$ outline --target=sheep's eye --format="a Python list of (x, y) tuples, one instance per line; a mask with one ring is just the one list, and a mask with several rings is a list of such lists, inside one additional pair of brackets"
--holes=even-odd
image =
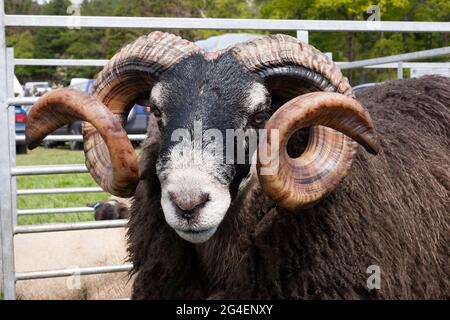
[(156, 107), (154, 105), (152, 108), (152, 112), (154, 116), (158, 119), (160, 119), (162, 115), (161, 111)]
[(259, 112), (253, 115), (253, 123), (257, 125), (261, 125), (262, 124), (266, 121), (268, 117), (266, 112)]

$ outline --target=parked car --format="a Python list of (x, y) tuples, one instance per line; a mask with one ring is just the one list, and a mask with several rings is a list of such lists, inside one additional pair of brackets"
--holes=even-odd
[[(130, 111), (125, 129), (128, 134), (146, 134), (148, 121), (150, 114), (150, 110), (146, 106), (136, 105)], [(56, 130), (53, 134), (58, 135), (81, 135), (81, 121), (77, 121)], [(72, 81), (69, 87), (78, 89), (85, 92), (90, 92), (93, 83), (93, 79), (75, 79), (78, 81)], [(69, 146), (71, 150), (83, 150), (83, 142), (74, 141), (70, 141)], [(44, 147), (54, 147), (65, 142), (48, 142), (44, 142)]]
[[(15, 127), (16, 135), (25, 135), (26, 124), (27, 118), (27, 114), (25, 110), (22, 106), (15, 106)], [(17, 142), (16, 143), (16, 153), (21, 154), (26, 154), (27, 152), (27, 148), (25, 142), (26, 141), (19, 141)]]
[(43, 95), (44, 94), (49, 91), (51, 91), (51, 88), (48, 82), (28, 82), (26, 83), (25, 84), (25, 96), (34, 96), (38, 97)]

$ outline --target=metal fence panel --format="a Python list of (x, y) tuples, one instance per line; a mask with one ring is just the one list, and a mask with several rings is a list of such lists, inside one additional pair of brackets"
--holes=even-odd
[[(46, 137), (43, 141), (61, 142), (68, 141), (77, 141), (82, 142), (83, 140), (83, 136), (81, 135), (50, 135)], [(131, 134), (127, 137), (132, 141), (140, 141), (144, 140), (147, 136), (144, 134)], [(25, 136), (23, 135), (18, 135), (17, 134), (16, 139), (17, 142), (21, 142), (25, 141)]]
[(17, 210), (17, 215), (32, 215), (51, 214), (58, 214), (79, 213), (91, 213), (95, 210), (91, 207), (67, 207), (65, 208), (51, 208), (29, 209), (25, 209)]
[(16, 281), (26, 280), (39, 279), (60, 277), (64, 277), (77, 275), (87, 275), (107, 273), (120, 272), (129, 272), (132, 268), (132, 264), (128, 263), (120, 265), (115, 265), (92, 267), (70, 268), (62, 269), (41, 271), (27, 272), (20, 272), (16, 273)]
[(72, 165), (52, 165), (30, 166), (23, 166), (11, 168), (11, 176), (37, 175), (59, 174), (76, 173), (87, 173), (88, 171), (85, 165), (74, 164)]
[(1, 233), (2, 258), (3, 286), (5, 299), (15, 299), (14, 253), (13, 242), (13, 217), (12, 190), (10, 170), (11, 170), (11, 159), (10, 142), (11, 140), (9, 126), (10, 118), (7, 101), (8, 97), (7, 61), (5, 31), (4, 6), (4, 1), (0, 0), (0, 185), (0, 211)]
[(17, 196), (37, 195), (60, 194), (86, 193), (88, 193), (105, 192), (99, 187), (75, 187), (73, 188), (53, 188), (31, 189), (25, 189), (17, 190)]
[(409, 53), (384, 57), (363, 60), (351, 62), (343, 63), (339, 64), (340, 69), (349, 69), (381, 64), (393, 62), (400, 62), (406, 60), (415, 60), (419, 59), (450, 55), (450, 46), (448, 47), (438, 48), (436, 49), (426, 50)]
[(14, 234), (37, 233), (50, 232), (67, 231), (82, 230), (86, 230), (108, 228), (118, 228), (125, 227), (128, 221), (129, 220), (123, 219), (117, 220), (95, 221), (84, 222), (62, 223), (54, 223), (35, 225), (26, 225), (16, 226), (14, 229)]
[[(135, 28), (158, 29), (183, 29), (248, 30), (282, 30), (327, 31), (382, 32), (450, 32), (450, 22), (444, 22), (370, 21), (303, 20), (269, 19), (234, 19), (212, 18), (178, 18), (156, 17), (135, 17), (79, 16), (79, 26), (83, 27), (106, 28)], [(19, 27), (67, 27), (73, 25), (73, 17), (67, 16), (25, 15), (5, 15), (5, 25)]]
[[(40, 66), (44, 65), (49, 66), (94, 66), (98, 67), (106, 65), (109, 60), (104, 59), (100, 60), (94, 59), (22, 59), (16, 58), (14, 61), (14, 65)], [(45, 61), (45, 64), (42, 62)]]

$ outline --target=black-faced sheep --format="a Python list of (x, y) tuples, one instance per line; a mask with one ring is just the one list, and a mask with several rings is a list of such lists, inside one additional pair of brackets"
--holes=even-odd
[[(332, 61), (314, 48), (288, 36), (276, 35), (249, 41), (217, 53), (204, 53), (192, 43), (169, 34), (154, 32), (137, 40), (120, 51), (96, 78), (91, 97), (70, 89), (51, 92), (37, 102), (29, 116), (26, 141), (31, 148), (58, 127), (75, 119), (85, 120), (84, 129), (86, 163), (94, 179), (106, 190), (118, 196), (134, 195), (129, 226), (129, 251), (136, 275), (133, 290), (134, 299), (158, 298), (197, 299), (226, 298), (350, 299), (359, 298), (448, 298), (450, 293), (448, 264), (449, 222), (449, 167), (450, 79), (434, 77), (387, 83), (361, 93), (356, 100), (346, 79)], [(150, 95), (153, 113), (139, 163), (121, 125), (134, 101)], [(250, 141), (255, 137), (260, 141), (256, 152)], [(376, 156), (357, 150), (357, 142), (371, 153)], [(221, 137), (226, 137), (226, 143), (219, 143)]]
[(112, 196), (109, 200), (97, 202), (94, 204), (87, 204), (94, 209), (94, 216), (96, 221), (103, 220), (129, 219), (130, 213), (130, 207), (131, 203), (129, 199), (121, 198)]

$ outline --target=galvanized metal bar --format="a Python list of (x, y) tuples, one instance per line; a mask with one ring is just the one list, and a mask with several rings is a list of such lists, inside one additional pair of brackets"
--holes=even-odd
[(16, 167), (11, 169), (11, 175), (15, 176), (38, 175), (56, 174), (79, 173), (84, 173), (88, 172), (88, 171), (85, 165), (70, 164), (68, 165), (53, 165), (31, 166), (24, 166)]
[[(81, 135), (50, 135), (43, 139), (43, 141), (63, 142), (66, 141), (77, 141), (82, 142), (83, 140), (83, 136)], [(147, 135), (143, 134), (131, 134), (127, 137), (132, 141), (141, 141), (146, 139)], [(18, 135), (17, 134), (16, 139), (17, 142), (21, 142), (25, 141), (25, 136), (23, 135)]]
[[(9, 139), (10, 146), (9, 144), (10, 160), (11, 158), (10, 164), (11, 168), (16, 167), (16, 112), (15, 108), (8, 108), (9, 120)], [(13, 99), (14, 96), (14, 76), (15, 78), (14, 69), (14, 48), (6, 48), (6, 63), (8, 83), (8, 96)], [(17, 199), (16, 195), (17, 185), (16, 177), (11, 177), (11, 204), (13, 220), (13, 226), (17, 225)]]
[(89, 267), (71, 268), (51, 270), (42, 271), (24, 272), (20, 272), (16, 273), (16, 279), (17, 281), (37, 279), (52, 278), (60, 277), (77, 276), (108, 273), (125, 272), (131, 271), (132, 267), (132, 263), (127, 263), (122, 265), (113, 265), (105, 266)]
[(13, 231), (13, 218), (12, 209), (13, 211), (11, 192), (11, 164), (10, 141), (8, 103), (7, 104), (8, 92), (7, 76), (8, 76), (6, 60), (7, 57), (6, 50), (5, 17), (4, 12), (4, 0), (0, 0), (0, 190), (0, 222), (1, 236), (2, 258), (2, 269), (3, 291), (4, 299), (11, 300), (16, 298), (15, 289), (14, 254)]
[(32, 105), (40, 98), (36, 97), (18, 97), (16, 98), (9, 98), (8, 101), (8, 105), (12, 106), (13, 105)]
[(399, 61), (398, 63), (397, 72), (397, 79), (403, 79), (403, 61)]
[[(450, 70), (450, 62), (403, 62), (403, 67), (404, 69), (415, 68), (437, 68), (446, 69)], [(398, 63), (392, 62), (394, 63), (388, 63), (377, 65), (367, 66), (363, 68), (387, 68), (394, 69), (398, 68)]]
[[(9, 121), (10, 153), (10, 166), (11, 168), (16, 166), (16, 139), (15, 116), (15, 108), (8, 108)], [(15, 96), (14, 87), (14, 79), (15, 75), (14, 68), (14, 48), (7, 48), (6, 64), (7, 72), (8, 95), (10, 98)], [(16, 177), (11, 177), (11, 206), (12, 210), (13, 226), (17, 225), (17, 207), (16, 190), (17, 188)]]
[(86, 193), (94, 193), (105, 192), (99, 187), (76, 187), (74, 188), (57, 188), (29, 189), (25, 189), (17, 190), (17, 196), (37, 195), (60, 194)]
[(76, 213), (91, 213), (95, 210), (91, 207), (68, 207), (66, 208), (51, 208), (29, 209), (22, 209), (17, 211), (18, 216), (19, 215), (32, 215), (51, 214), (55, 214)]
[(109, 60), (105, 59), (47, 59), (21, 59), (17, 58), (13, 61), (15, 65), (36, 66), (92, 66), (99, 67), (103, 66), (107, 64)]
[[(393, 21), (377, 21), (377, 28), (373, 28), (373, 24), (363, 21), (321, 20), (297, 20), (275, 19), (231, 19), (209, 18), (177, 18), (155, 17), (81, 16), (79, 20), (80, 27), (108, 28), (136, 28), (159, 29), (205, 29), (250, 30), (295, 30), (318, 31), (387, 32), (450, 32), (450, 22), (445, 22)], [(22, 15), (21, 15), (5, 15), (5, 25), (19, 27), (66, 27), (73, 24), (71, 16)]]
[(36, 233), (51, 232), (65, 231), (84, 230), (99, 229), (108, 228), (118, 228), (125, 227), (128, 221), (129, 220), (123, 219), (117, 220), (95, 221), (84, 222), (62, 223), (43, 224), (37, 225), (22, 225), (14, 227), (14, 234)]
[[(29, 64), (23, 63), (17, 63), (14, 65), (28, 65), (51, 66), (53, 65), (58, 66), (71, 66), (69, 65), (78, 66), (91, 66), (88, 62), (84, 65), (83, 60), (73, 60), (74, 62), (73, 64), (69, 64), (71, 60), (67, 59), (15, 59), (15, 61), (21, 60), (20, 61), (24, 60), (37, 61)], [(9, 99), (9, 104), (14, 105), (14, 104), (21, 105), (31, 105), (35, 103), (39, 98), (35, 97), (18, 97), (20, 98)], [(397, 64), (391, 67), (389, 63), (385, 63), (377, 65), (369, 65), (365, 67), (372, 68), (397, 68)], [(91, 60), (94, 61), (98, 61), (96, 65), (102, 66), (104, 65), (103, 61), (107, 62), (108, 60)], [(341, 65), (346, 65), (350, 63), (345, 61), (335, 61), (336, 64)], [(332, 58), (332, 52), (325, 52), (325, 54)], [(404, 68), (410, 68), (409, 64), (404, 64)], [(49, 60), (53, 61), (47, 64), (47, 62), (45, 62)], [(422, 62), (433, 64), (434, 62)], [(442, 63), (447, 64), (446, 61)], [(421, 58), (426, 58), (425, 56)], [(436, 64), (440, 62), (435, 62)]]
[(339, 64), (340, 69), (349, 69), (381, 64), (395, 62), (411, 60), (415, 60), (419, 59), (450, 55), (450, 46), (446, 47), (428, 50), (419, 51), (410, 53), (389, 56), (362, 60)]
[[(101, 66), (105, 65), (108, 60), (86, 60), (80, 59), (81, 60), (59, 59), (15, 59), (15, 65), (26, 65), (49, 66), (87, 66), (96, 65)], [(388, 63), (384, 64), (368, 66), (366, 68), (397, 68), (397, 64), (393, 63)], [(417, 62), (420, 64), (443, 64), (444, 67), (446, 67), (447, 62)], [(350, 62), (340, 61), (335, 61), (336, 64), (341, 65), (347, 64)], [(28, 103), (32, 102), (30, 99), (37, 99), (39, 98), (29, 97), (24, 100)], [(410, 64), (404, 62), (404, 68), (410, 68)], [(332, 52), (325, 52), (325, 54), (332, 58)], [(297, 38), (302, 39), (302, 36), (297, 35)], [(29, 61), (31, 63), (21, 62), (25, 60)], [(16, 101), (20, 102), (21, 100), (10, 100), (16, 102)], [(308, 32), (306, 31), (297, 31), (300, 32)], [(92, 64), (88, 61), (93, 61)], [(18, 61), (23, 63), (17, 63), (17, 61)], [(73, 64), (71, 63), (73, 60)], [(83, 62), (86, 61), (86, 63)]]

